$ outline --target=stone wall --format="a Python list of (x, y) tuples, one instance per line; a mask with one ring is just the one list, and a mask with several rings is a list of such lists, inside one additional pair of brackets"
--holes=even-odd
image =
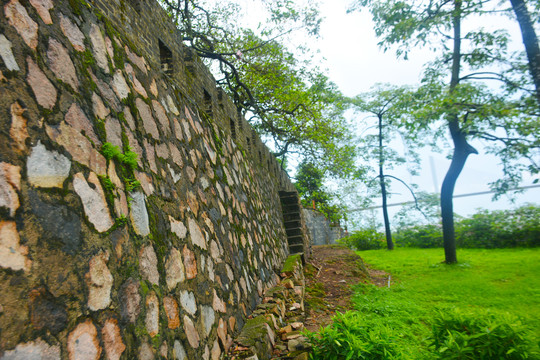
[(290, 180), (244, 119), (239, 118), (232, 104), (200, 60), (180, 43), (181, 37), (155, 0), (4, 0), (0, 9), (0, 291), (0, 359), (219, 359), (267, 289), (275, 285), (288, 250), (278, 190), (293, 191)]
[(303, 208), (302, 211), (306, 224), (310, 234), (312, 245), (320, 245), (335, 244), (337, 240), (345, 236), (344, 230), (339, 226), (334, 226), (326, 219), (325, 215), (315, 210)]

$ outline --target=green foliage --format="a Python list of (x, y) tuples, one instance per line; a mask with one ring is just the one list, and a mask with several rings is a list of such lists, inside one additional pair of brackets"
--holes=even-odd
[(365, 228), (360, 230), (352, 232), (350, 236), (339, 239), (338, 242), (343, 244), (354, 250), (371, 250), (380, 249), (384, 248), (386, 244), (385, 239), (385, 235), (379, 232), (374, 228)]
[(432, 321), (432, 334), (429, 340), (431, 341), (438, 359), (482, 360), (501, 359), (523, 359), (532, 358), (530, 335), (527, 329), (518, 318), (509, 314), (496, 314), (489, 311), (469, 311), (465, 312), (458, 309), (454, 309), (450, 311), (440, 311)]
[[(525, 205), (513, 210), (498, 210), (492, 211), (482, 210), (471, 217), (458, 220), (455, 225), (456, 239), (457, 246), (463, 248), (496, 248), (540, 246), (540, 207), (531, 205)], [(394, 234), (395, 241), (398, 246), (409, 247), (429, 248), (442, 247), (443, 242), (441, 225), (427, 224), (429, 225), (417, 225), (398, 229)]]
[(137, 154), (128, 147), (126, 152), (123, 154), (119, 147), (107, 142), (102, 145), (101, 152), (108, 160), (114, 159), (118, 161), (122, 164), (126, 166), (132, 171), (138, 168), (137, 158)]
[(309, 359), (334, 360), (367, 359), (402, 359), (401, 351), (396, 342), (400, 334), (390, 327), (378, 322), (368, 322), (359, 312), (346, 312), (344, 314), (337, 312), (331, 325), (321, 329), (318, 333), (307, 333), (308, 336), (313, 346), (313, 351)]

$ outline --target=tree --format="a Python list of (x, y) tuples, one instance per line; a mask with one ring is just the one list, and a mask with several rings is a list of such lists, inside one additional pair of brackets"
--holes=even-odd
[(218, 85), (225, 89), (236, 106), (239, 114), (247, 119), (275, 151), (275, 157), (284, 157), (290, 154), (302, 154), (336, 172), (346, 172), (352, 159), (348, 152), (350, 137), (345, 125), (343, 97), (336, 86), (312, 60), (308, 53), (309, 49), (303, 44), (297, 44), (293, 51), (284, 44), (302, 36), (317, 36), (321, 20), (316, 5), (310, 2), (306, 5), (284, 0), (272, 1), (262, 0), (257, 3), (267, 11), (267, 21), (256, 29), (241, 26), (240, 15), (243, 9), (234, 0), (222, 1), (211, 4), (203, 0), (160, 0), (182, 32), (185, 44), (208, 63), (216, 76)]
[[(377, 158), (378, 175), (374, 178), (378, 180), (382, 202), (382, 208), (387, 246), (388, 250), (393, 250), (394, 246), (387, 206), (387, 180), (397, 180), (407, 187), (414, 197), (414, 192), (404, 181), (394, 176), (386, 174), (384, 170), (392, 169), (394, 165), (403, 163), (407, 160), (387, 145), (394, 139), (396, 134), (400, 134), (401, 122), (409, 113), (412, 98), (410, 89), (406, 87), (399, 87), (378, 84), (371, 92), (357, 96), (352, 101), (358, 112), (369, 114), (377, 119), (377, 124), (374, 126), (377, 130), (375, 135), (366, 135), (360, 140), (363, 144), (360, 153), (366, 162), (373, 158)], [(412, 149), (420, 145), (414, 138), (414, 134), (402, 134), (401, 138), (407, 143), (407, 155), (417, 160), (417, 155)]]
[(528, 9), (524, 0), (510, 0), (514, 12), (522, 33), (522, 38), (526, 51), (529, 65), (529, 69), (535, 85), (537, 102), (540, 107), (540, 48), (538, 40)]
[(501, 79), (505, 85), (513, 81), (504, 77), (496, 65), (505, 66), (508, 62), (506, 45), (508, 41), (507, 33), (501, 30), (491, 31), (476, 28), (466, 32), (462, 31), (464, 21), (477, 22), (477, 16), (486, 16), (497, 11), (486, 7), (488, 2), (480, 0), (449, 0), (434, 2), (418, 2), (397, 0), (382, 2), (370, 0), (359, 0), (355, 6), (369, 6), (376, 25), (375, 29), (377, 36), (383, 38), (379, 44), (387, 49), (394, 44), (398, 44), (397, 55), (406, 57), (412, 46), (428, 46), (441, 55), (428, 65), (425, 71), (422, 85), (417, 93), (417, 109), (415, 113), (415, 121), (408, 124), (409, 130), (414, 131), (444, 124), (450, 135), (453, 146), (451, 163), (441, 187), (441, 211), (446, 264), (457, 263), (452, 199), (455, 185), (469, 155), (479, 153), (469, 142), (475, 138), (490, 141), (501, 145), (491, 147), (491, 151), (500, 151), (505, 177), (499, 184), (502, 191), (508, 183), (520, 180), (520, 171), (524, 168), (519, 164), (510, 165), (512, 161), (525, 157), (531, 157), (531, 153), (538, 150), (539, 142), (537, 137), (539, 126), (538, 118), (530, 117), (517, 111), (519, 103), (513, 102), (509, 93), (505, 93), (503, 88), (494, 91), (484, 84), (487, 79)]

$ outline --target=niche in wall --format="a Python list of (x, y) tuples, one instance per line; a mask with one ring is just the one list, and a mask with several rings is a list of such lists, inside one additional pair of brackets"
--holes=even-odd
[(166, 75), (171, 76), (173, 75), (173, 58), (172, 51), (160, 40), (158, 40), (159, 44), (160, 59), (161, 65), (161, 69)]

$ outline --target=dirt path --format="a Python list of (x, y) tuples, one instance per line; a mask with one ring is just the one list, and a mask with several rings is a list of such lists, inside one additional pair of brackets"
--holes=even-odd
[(362, 258), (346, 247), (334, 245), (326, 245), (324, 246), (314, 246), (312, 254), (306, 265), (306, 302), (308, 314), (305, 325), (308, 330), (315, 331), (321, 327), (329, 324), (336, 311), (344, 312), (352, 308), (351, 303), (351, 297), (353, 293), (352, 286), (361, 282), (366, 283), (372, 283), (378, 286), (386, 286), (388, 281), (388, 274), (383, 271), (370, 269), (363, 263)]

